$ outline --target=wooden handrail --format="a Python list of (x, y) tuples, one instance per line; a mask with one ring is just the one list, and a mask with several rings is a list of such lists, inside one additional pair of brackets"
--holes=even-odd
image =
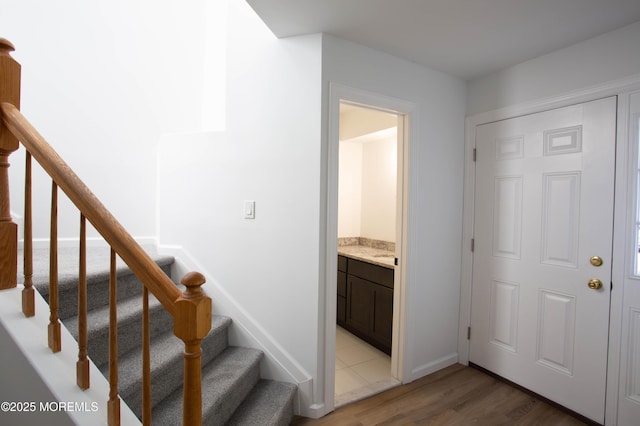
[(171, 280), (150, 257), (89, 189), (14, 105), (5, 102), (0, 105), (2, 119), (7, 127), (22, 143), (31, 154), (77, 207), (93, 226), (105, 239), (135, 274), (161, 303), (168, 312), (174, 315), (175, 309), (175, 301), (181, 296), (181, 292)]

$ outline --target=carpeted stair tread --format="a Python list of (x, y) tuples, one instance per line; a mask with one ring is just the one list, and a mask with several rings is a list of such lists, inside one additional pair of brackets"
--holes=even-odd
[[(183, 357), (184, 343), (173, 334), (173, 329), (152, 338), (150, 352), (152, 389), (152, 406), (158, 403), (182, 384), (183, 376)], [(140, 347), (136, 347), (123, 356), (119, 357), (119, 393), (137, 415), (141, 416), (141, 379), (142, 355)], [(231, 322), (231, 318), (220, 316), (212, 316), (212, 329), (202, 342), (202, 357), (201, 361), (203, 365), (212, 360), (226, 348), (228, 343), (228, 327)], [(104, 374), (108, 375), (108, 363), (99, 367)]]
[[(219, 426), (228, 422), (235, 425), (288, 425), (293, 415), (293, 396), (297, 389), (296, 385), (260, 380), (260, 364), (263, 354), (260, 350), (228, 346), (231, 318), (213, 315), (211, 332), (202, 340), (202, 380), (203, 424)], [(154, 297), (150, 295), (151, 359), (153, 424), (182, 424), (183, 374), (183, 357), (184, 343), (173, 335), (173, 318)], [(141, 413), (142, 373), (142, 323), (142, 284), (117, 256), (118, 334), (118, 391), (123, 401), (140, 417)], [(88, 344), (89, 356), (105, 376), (108, 377), (109, 329), (109, 270), (110, 249), (89, 247), (87, 254), (87, 302)], [(77, 311), (77, 295), (79, 252), (78, 248), (61, 248), (58, 252), (59, 318), (77, 340), (78, 334)], [(48, 302), (49, 288), (49, 249), (35, 249), (33, 284)], [(150, 256), (168, 276), (175, 259), (171, 256), (162, 256), (149, 249)]]
[[(60, 302), (58, 316), (63, 320), (77, 315), (78, 271), (78, 259), (74, 257), (74, 262), (69, 261), (70, 252), (74, 254), (72, 249), (64, 249), (59, 255), (60, 266), (58, 288), (58, 294)], [(91, 310), (109, 304), (109, 259), (107, 258), (97, 267), (92, 263), (87, 262), (87, 308)], [(117, 274), (117, 298), (119, 302), (128, 298), (140, 295), (142, 291), (142, 285), (138, 278), (120, 261)], [(34, 284), (47, 303), (49, 294), (49, 277), (47, 272), (35, 270), (34, 266)], [(174, 257), (154, 255), (155, 259), (160, 268), (169, 276), (171, 265), (174, 261)], [(102, 258), (104, 254), (96, 255), (94, 248), (92, 256)], [(73, 262), (73, 267), (69, 264)]]
[[(119, 302), (117, 307), (118, 319), (118, 352), (120, 356), (141, 344), (142, 326), (142, 297), (133, 297)], [(101, 308), (89, 311), (87, 315), (88, 335), (88, 348), (89, 356), (98, 367), (107, 362), (109, 345), (109, 306), (104, 306)], [(149, 298), (149, 306), (151, 335), (154, 336), (173, 328), (173, 321), (171, 316), (155, 298)], [(63, 321), (71, 333), (77, 340), (78, 326), (77, 318)]]
[[(129, 324), (138, 318), (142, 309), (142, 297), (132, 297), (119, 302), (117, 306), (117, 315), (118, 323), (122, 323)], [(109, 328), (109, 305), (97, 309), (91, 310), (87, 314), (88, 337), (91, 339), (95, 335), (103, 333), (103, 330)], [(149, 306), (150, 316), (153, 312), (165, 309), (155, 298), (150, 296), (149, 299)], [(78, 334), (78, 323), (76, 319), (75, 321), (69, 321), (65, 324), (70, 333), (77, 339)]]
[(230, 426), (285, 426), (290, 424), (293, 417), (293, 401), (297, 388), (294, 384), (279, 382), (268, 380), (260, 380), (245, 400), (236, 410), (232, 417), (226, 424)]
[[(59, 248), (58, 253), (58, 282), (59, 290), (62, 291), (68, 287), (77, 288), (79, 267), (79, 248)], [(110, 271), (110, 248), (101, 248), (92, 247), (87, 249), (87, 282), (88, 286), (96, 282), (108, 280)], [(33, 284), (45, 299), (49, 291), (49, 249), (33, 249)], [(149, 251), (148, 253), (154, 262), (162, 267), (174, 264), (174, 256), (162, 255)], [(118, 276), (133, 275), (133, 273), (118, 256), (116, 270)], [(22, 262), (19, 262), (19, 275), (22, 274)]]
[[(260, 350), (236, 347), (229, 347), (216, 358), (203, 367), (202, 376), (203, 424), (219, 426), (225, 423), (259, 380), (259, 364), (263, 354)], [(152, 418), (160, 424), (180, 424), (182, 417), (182, 387), (180, 387), (154, 408)]]

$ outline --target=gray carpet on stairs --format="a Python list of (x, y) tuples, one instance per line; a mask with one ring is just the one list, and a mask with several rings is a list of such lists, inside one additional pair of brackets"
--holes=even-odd
[[(260, 362), (263, 356), (261, 351), (249, 348), (232, 347), (228, 345), (228, 331), (232, 322), (229, 318), (213, 315), (212, 330), (202, 342), (203, 423), (209, 425), (289, 425), (293, 416), (293, 403), (297, 387), (291, 384), (260, 379)], [(150, 302), (152, 399), (152, 424), (181, 424), (182, 402), (182, 359), (183, 343), (173, 335), (173, 319), (152, 296)], [(141, 284), (118, 257), (118, 324), (119, 392), (121, 397), (137, 415), (141, 417), (141, 317), (142, 313)], [(108, 290), (110, 250), (106, 248), (88, 248), (87, 256), (89, 356), (104, 374), (108, 376)], [(77, 338), (77, 292), (79, 252), (77, 248), (63, 248), (58, 251), (59, 315), (66, 328)], [(47, 301), (49, 291), (49, 249), (34, 250), (34, 285)], [(147, 251), (168, 275), (174, 260), (171, 256), (160, 256), (152, 250)], [(19, 259), (19, 274), (22, 274), (22, 258)]]

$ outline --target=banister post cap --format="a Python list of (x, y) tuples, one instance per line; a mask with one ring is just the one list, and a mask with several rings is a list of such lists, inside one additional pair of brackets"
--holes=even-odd
[(183, 295), (184, 298), (193, 298), (202, 295), (201, 287), (206, 281), (205, 277), (201, 273), (197, 272), (189, 272), (181, 278), (181, 283), (187, 287)]
[(181, 281), (182, 284), (188, 287), (198, 287), (204, 284), (206, 281), (205, 277), (201, 273), (197, 272), (190, 272), (185, 274)]
[(13, 44), (8, 40), (4, 38), (0, 38), (0, 55), (9, 55), (9, 52), (15, 51), (15, 48)]

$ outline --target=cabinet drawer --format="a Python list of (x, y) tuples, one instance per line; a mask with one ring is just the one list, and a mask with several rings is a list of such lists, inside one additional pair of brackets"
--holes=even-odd
[(392, 269), (352, 259), (348, 259), (348, 271), (349, 275), (353, 275), (390, 288), (394, 288), (394, 270)]

